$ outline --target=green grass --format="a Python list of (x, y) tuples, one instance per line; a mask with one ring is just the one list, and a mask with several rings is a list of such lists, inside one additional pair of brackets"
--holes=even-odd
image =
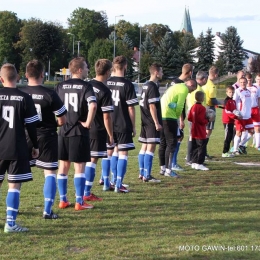
[[(57, 220), (42, 220), (42, 214), (43, 197), (42, 199), (43, 174), (41, 170), (33, 168), (34, 178), (33, 182), (23, 184), (21, 195), (20, 212), (17, 222), (29, 228), (30, 232), (23, 234), (5, 234), (3, 230), (5, 219), (5, 197), (7, 189), (7, 182), (3, 184), (0, 201), (0, 259), (114, 259), (118, 260), (129, 259), (182, 259), (208, 260), (213, 259), (260, 259), (260, 239), (259, 205), (260, 191), (259, 167), (244, 167), (233, 163), (237, 161), (259, 162), (259, 154), (252, 148), (248, 148), (248, 155), (229, 159), (220, 158), (222, 151), (224, 132), (221, 122), (220, 110), (218, 110), (216, 127), (209, 142), (209, 153), (214, 156), (212, 161), (206, 162), (211, 171), (205, 172), (192, 170), (187, 166), (179, 179), (172, 179), (168, 177), (162, 177), (160, 184), (143, 183), (137, 180), (138, 174), (138, 164), (137, 157), (140, 145), (135, 137), (136, 150), (130, 152), (128, 169), (124, 182), (130, 185), (131, 192), (127, 194), (119, 194), (112, 192), (103, 192), (98, 183), (100, 172), (100, 161), (98, 167), (93, 192), (103, 198), (103, 202), (94, 202), (95, 209), (77, 212), (72, 208), (62, 210), (58, 209), (58, 199), (55, 204), (54, 209), (61, 217)], [(180, 165), (184, 166), (187, 134), (181, 147), (178, 160)], [(71, 170), (70, 174), (68, 196), (72, 203), (74, 199), (73, 174)], [(158, 154), (156, 150), (153, 169), (153, 175), (159, 178)], [(137, 108), (137, 122), (140, 122), (139, 108)], [(138, 134), (140, 128), (138, 123)]]

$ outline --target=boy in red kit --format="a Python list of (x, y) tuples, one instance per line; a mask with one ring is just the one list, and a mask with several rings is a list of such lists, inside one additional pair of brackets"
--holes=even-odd
[(207, 140), (205, 139), (207, 138), (206, 127), (209, 121), (206, 117), (206, 108), (201, 104), (204, 100), (204, 92), (200, 91), (199, 91), (195, 93), (195, 98), (197, 102), (192, 106), (188, 115), (188, 119), (192, 124), (191, 132), (192, 140), (192, 165), (191, 167), (197, 170), (205, 170), (203, 171), (209, 170), (208, 168), (203, 165), (205, 159), (206, 151)]
[(225, 137), (223, 150), (222, 157), (227, 158), (234, 157), (234, 153), (228, 153), (228, 152), (230, 148), (230, 144), (234, 136), (234, 127), (235, 119), (240, 119), (243, 117), (235, 115), (234, 112), (236, 109), (236, 101), (232, 99), (235, 91), (235, 88), (232, 86), (227, 86), (226, 89), (226, 94), (227, 96), (224, 101), (224, 105), (222, 115), (222, 121), (224, 126), (225, 132)]

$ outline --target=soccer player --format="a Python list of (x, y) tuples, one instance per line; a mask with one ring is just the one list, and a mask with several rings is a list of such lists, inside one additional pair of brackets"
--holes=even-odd
[(21, 183), (33, 180), (29, 162), (29, 156), (25, 133), (25, 126), (33, 145), (31, 156), (34, 158), (38, 157), (39, 151), (37, 142), (36, 123), (38, 121), (38, 117), (32, 98), (27, 94), (22, 92), (16, 88), (17, 76), (17, 72), (14, 65), (7, 63), (2, 66), (0, 72), (1, 76), (0, 80), (4, 87), (0, 89), (0, 140), (1, 144), (0, 155), (0, 186), (1, 186), (5, 176), (5, 172), (8, 171), (8, 190), (6, 198), (6, 204), (7, 208), (6, 213), (6, 222), (4, 228), (4, 233), (24, 232), (28, 231), (28, 228), (22, 227), (16, 223), (16, 219), (19, 208)]
[[(245, 76), (247, 80), (247, 88), (251, 93), (252, 108), (251, 109), (251, 116), (254, 126), (254, 144), (257, 150), (260, 150), (260, 113), (259, 109), (260, 105), (260, 88), (256, 87), (258, 86), (253, 85), (253, 78), (251, 73), (247, 72), (245, 75)], [(248, 136), (249, 139), (252, 136)]]
[(202, 104), (204, 100), (204, 92), (200, 91), (197, 91), (195, 95), (196, 102), (191, 108), (188, 115), (188, 119), (192, 124), (191, 128), (192, 144), (192, 163), (191, 167), (197, 170), (201, 170), (205, 171), (209, 169), (203, 165), (204, 161), (205, 161), (206, 147), (206, 127), (209, 121), (206, 117), (206, 109)]
[[(122, 184), (123, 179), (125, 175), (127, 167), (128, 155), (129, 150), (135, 149), (132, 137), (136, 135), (135, 122), (135, 106), (138, 105), (138, 101), (134, 87), (132, 83), (124, 77), (125, 73), (127, 69), (127, 59), (123, 56), (116, 56), (113, 61), (113, 75), (108, 79), (107, 84), (108, 88), (111, 89), (114, 108), (113, 118), (114, 146), (108, 146), (108, 156), (112, 156), (111, 159), (111, 171), (113, 175), (113, 180), (112, 181), (115, 185), (115, 192), (129, 192)], [(110, 187), (103, 187), (108, 189)]]
[(83, 210), (93, 208), (93, 205), (88, 204), (83, 201), (84, 190), (85, 186), (85, 163), (90, 161), (90, 154), (89, 131), (95, 115), (97, 107), (96, 100), (92, 85), (88, 82), (84, 81), (88, 74), (88, 67), (84, 57), (76, 57), (70, 61), (69, 68), (72, 78), (58, 84), (56, 88), (57, 93), (65, 105), (67, 112), (67, 122), (59, 129), (58, 138), (58, 158), (60, 162), (58, 173), (58, 186), (60, 198), (59, 208), (66, 208), (70, 206), (70, 203), (67, 198), (67, 189), (68, 173), (70, 168), (71, 162), (74, 162), (74, 168), (75, 172), (74, 179), (74, 184), (76, 192), (76, 197), (75, 210)]
[[(216, 86), (213, 81), (217, 79), (219, 70), (218, 69), (217, 67), (213, 66), (209, 68), (209, 76), (207, 82), (202, 88), (205, 94), (206, 100), (205, 105), (206, 103), (206, 107), (211, 109), (215, 111), (215, 105), (216, 107), (219, 103), (219, 101), (217, 99), (217, 90)], [(214, 125), (215, 121), (212, 121), (211, 123), (210, 121), (207, 127), (207, 142), (206, 140), (207, 146), (210, 137), (214, 128)], [(211, 155), (210, 157), (208, 154), (206, 149), (206, 157), (207, 159), (211, 159)]]
[(180, 117), (184, 106), (185, 100), (188, 94), (193, 91), (197, 88), (197, 83), (194, 79), (190, 79), (184, 83), (180, 83), (173, 86), (167, 89), (163, 95), (161, 99), (162, 119), (162, 126), (163, 128), (161, 132), (160, 139), (159, 157), (161, 172), (160, 170), (160, 174), (165, 176), (172, 177), (179, 177), (175, 172), (171, 170), (173, 155), (175, 151), (178, 139), (177, 138), (178, 124), (178, 120)]
[(139, 173), (139, 178), (145, 182), (159, 182), (161, 181), (155, 178), (151, 175), (151, 173), (154, 154), (156, 148), (156, 144), (160, 144), (160, 131), (162, 128), (162, 121), (160, 99), (160, 95), (158, 87), (158, 81), (163, 77), (163, 71), (161, 65), (157, 63), (154, 63), (149, 67), (150, 77), (149, 81), (144, 84), (142, 88), (141, 98), (139, 104), (140, 104), (141, 118), (141, 132), (138, 141), (142, 143), (141, 149), (138, 156), (140, 175)]
[(111, 92), (105, 84), (111, 73), (112, 64), (110, 60), (104, 59), (98, 59), (95, 64), (95, 69), (96, 75), (94, 79), (90, 81), (93, 87), (97, 101), (97, 112), (90, 130), (90, 139), (91, 161), (86, 163), (85, 171), (86, 183), (85, 182), (84, 200), (91, 201), (98, 201), (103, 200), (92, 193), (91, 194), (91, 190), (95, 176), (95, 172), (97, 163), (99, 158), (104, 158), (102, 162), (102, 168), (104, 168), (104, 172), (102, 176), (104, 180), (104, 185), (105, 189), (110, 186), (109, 177), (110, 167), (110, 163), (111, 157), (107, 157), (107, 149), (106, 144), (107, 140), (110, 147), (114, 144), (113, 133), (113, 123), (111, 114), (114, 110)]
[[(252, 104), (251, 97), (251, 93), (247, 88), (247, 79), (242, 77), (239, 81), (239, 88), (235, 90), (235, 94), (234, 94), (233, 98), (236, 102), (237, 110), (241, 110), (242, 119), (238, 120), (237, 119), (235, 123), (236, 125), (236, 134), (234, 138), (234, 152), (237, 156), (238, 155), (241, 153), (246, 153), (244, 144), (248, 141), (248, 137), (244, 138), (240, 143), (242, 132), (247, 130), (250, 138), (254, 133), (254, 127), (253, 122), (251, 116), (251, 110)], [(239, 152), (240, 149), (240, 153)]]
[[(56, 177), (58, 166), (58, 143), (57, 126), (61, 126), (65, 123), (66, 119), (65, 115), (67, 111), (63, 103), (55, 91), (42, 86), (42, 84), (44, 77), (44, 66), (39, 60), (31, 60), (26, 67), (26, 77), (28, 80), (28, 86), (21, 88), (22, 91), (28, 93), (32, 97), (40, 120), (37, 124), (37, 136), (40, 154), (36, 160), (31, 161), (31, 166), (36, 166), (44, 170), (45, 180), (43, 189), (44, 201), (44, 206), (43, 219), (57, 219), (58, 215), (52, 212), (52, 206), (54, 203), (56, 192)], [(29, 147), (32, 145), (29, 141)]]
[[(191, 108), (196, 102), (195, 95), (197, 91), (202, 91), (202, 86), (203, 86), (207, 83), (208, 77), (208, 73), (204, 71), (198, 71), (196, 75), (196, 78), (197, 86), (196, 90), (188, 94), (187, 99), (186, 97), (187, 110), (189, 114), (189, 112)], [(192, 144), (191, 127), (192, 123), (190, 121), (189, 124), (189, 135), (187, 147), (186, 163), (187, 165), (191, 165), (191, 154)], [(204, 101), (204, 98), (203, 99)]]

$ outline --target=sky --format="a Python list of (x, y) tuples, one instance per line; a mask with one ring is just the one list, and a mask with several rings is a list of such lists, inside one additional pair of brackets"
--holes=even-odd
[[(184, 0), (180, 1), (170, 0), (112, 0), (76, 0), (78, 1), (66, 0), (10, 0), (8, 1), (1, 1), (0, 7), (0, 11), (10, 11), (16, 13), (18, 18), (23, 19), (37, 18), (46, 21), (58, 22), (66, 28), (67, 26), (67, 19), (71, 16), (72, 12), (78, 8), (86, 8), (90, 10), (101, 11), (105, 11), (107, 15), (109, 25), (115, 24), (120, 18), (131, 23), (137, 23), (141, 26), (154, 23), (168, 25), (172, 31), (180, 30), (181, 25), (184, 14), (185, 7), (189, 9), (194, 38), (198, 37), (202, 31), (204, 35), (209, 27), (214, 35), (217, 32), (225, 33), (226, 29), (230, 26), (236, 27), (239, 37), (244, 41), (243, 48), (254, 52), (260, 53), (260, 0), (254, 0), (241, 1), (233, 0)], [(120, 15), (124, 17), (115, 17)]]

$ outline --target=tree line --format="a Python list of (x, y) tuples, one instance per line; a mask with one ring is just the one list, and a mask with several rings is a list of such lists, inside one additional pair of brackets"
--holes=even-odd
[[(18, 18), (16, 13), (5, 11), (0, 11), (0, 60), (1, 64), (7, 62), (14, 63), (21, 76), (24, 74), (26, 63), (30, 60), (34, 58), (43, 62), (47, 68), (50, 61), (50, 71), (52, 76), (57, 71), (64, 67), (68, 67), (68, 62), (77, 55), (84, 56), (89, 63), (90, 69), (90, 77), (94, 76), (94, 65), (96, 60), (100, 58), (106, 58), (113, 61), (114, 42), (115, 44), (116, 55), (123, 55), (127, 57), (129, 65), (126, 76), (132, 80), (139, 79), (144, 82), (149, 74), (148, 67), (153, 62), (158, 62), (164, 67), (164, 77), (169, 78), (180, 74), (182, 65), (186, 63), (192, 63), (197, 70), (208, 70), (210, 66), (215, 65), (219, 68), (222, 74), (229, 72), (235, 73), (239, 70), (243, 69), (243, 60), (247, 57), (243, 47), (243, 42), (240, 38), (235, 27), (231, 26), (226, 29), (225, 33), (221, 34), (222, 43), (219, 47), (221, 51), (216, 62), (214, 54), (214, 36), (210, 27), (204, 34), (202, 31), (197, 39), (190, 33), (178, 31), (172, 31), (167, 25), (159, 24), (148, 24), (141, 27), (138, 23), (131, 23), (120, 19), (116, 25), (108, 25), (108, 19), (106, 13), (102, 11), (98, 12), (84, 8), (78, 8), (73, 11), (68, 19), (68, 28), (64, 28), (59, 22), (45, 21), (35, 18), (31, 18), (27, 20), (22, 20)], [(141, 50), (140, 64), (134, 64), (134, 46)], [(139, 70), (134, 70), (135, 65)]]

